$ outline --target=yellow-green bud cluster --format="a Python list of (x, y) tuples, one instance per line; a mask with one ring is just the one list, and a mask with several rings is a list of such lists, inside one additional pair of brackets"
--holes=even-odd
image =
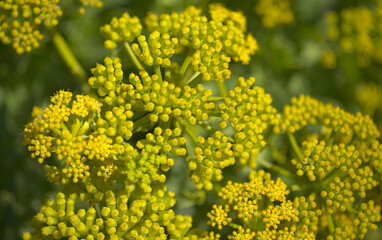
[(255, 7), (255, 11), (261, 18), (261, 22), (264, 27), (270, 29), (278, 26), (279, 25), (287, 24), (288, 25), (294, 23), (294, 14), (290, 7), (290, 0), (277, 0), (279, 1), (273, 0), (259, 0)]
[(382, 1), (377, 0), (375, 7), (371, 9), (364, 6), (346, 8), (337, 13), (333, 11), (326, 14), (324, 20), (327, 26), (326, 30), (326, 34), (329, 40), (340, 43), (338, 44), (342, 52), (346, 54), (353, 54), (356, 56), (357, 64), (362, 67), (368, 66), (372, 60), (382, 63), (382, 54), (378, 50), (382, 45), (382, 29), (380, 25), (382, 22), (382, 16), (381, 12), (382, 8)]
[[(0, 41), (4, 44), (11, 44), (17, 54), (21, 54), (25, 52), (29, 52), (33, 49), (39, 47), (40, 43), (39, 43), (43, 38), (41, 31), (45, 28), (50, 28), (54, 27), (58, 24), (58, 20), (63, 14), (63, 13), (59, 4), (60, 0), (5, 0), (0, 2)], [(103, 3), (99, 0), (78, 0), (83, 5), (80, 9), (80, 13), (84, 13), (84, 7), (86, 6), (101, 7)]]
[(313, 199), (305, 200), (305, 198), (298, 198), (295, 202), (285, 199), (289, 192), (285, 183), (279, 178), (276, 181), (272, 180), (270, 174), (261, 170), (257, 172), (252, 171), (250, 175), (250, 181), (245, 183), (233, 183), (229, 181), (226, 186), (222, 188), (218, 195), (221, 199), (222, 203), (219, 205), (213, 205), (213, 210), (207, 214), (209, 220), (208, 224), (220, 230), (227, 226), (237, 229), (228, 236), (229, 239), (241, 239), (244, 237), (247, 239), (278, 239), (315, 239), (314, 230), (314, 226), (317, 222), (316, 214), (309, 209), (316, 206)]
[(333, 215), (333, 219), (329, 220), (330, 215), (322, 215), (328, 219), (321, 219), (322, 226), (319, 228), (324, 229), (330, 225), (332, 221), (336, 225), (332, 225), (330, 230), (330, 234), (328, 234), (328, 231), (323, 231), (327, 234), (326, 239), (330, 240), (339, 239), (363, 239), (368, 231), (369, 230), (377, 230), (377, 223), (381, 221), (381, 216), (380, 211), (381, 209), (380, 204), (375, 204), (373, 200), (372, 200), (358, 204), (358, 209), (353, 211), (351, 218), (348, 213), (337, 213)]
[(72, 240), (83, 239), (95, 239), (99, 240), (108, 239), (164, 239), (171, 237), (171, 239), (182, 239), (191, 226), (191, 218), (177, 215), (170, 209), (175, 203), (174, 193), (170, 192), (166, 192), (164, 185), (156, 185), (151, 195), (137, 199), (130, 200), (127, 194), (115, 194), (112, 190), (105, 193), (105, 204), (98, 212), (93, 206), (77, 209), (80, 205), (77, 194), (71, 194), (67, 199), (63, 193), (56, 194), (56, 200), (48, 199), (46, 205), (42, 206), (39, 213), (34, 217), (35, 227), (35, 233), (24, 233), (23, 240), (38, 239), (68, 239)]
[[(352, 197), (346, 201), (346, 203), (353, 202), (356, 195), (362, 198), (366, 198), (366, 192), (377, 185), (377, 181), (373, 178), (374, 174), (371, 166), (366, 165), (371, 159), (364, 159), (356, 148), (352, 145), (347, 146), (342, 143), (338, 145), (326, 146), (326, 142), (315, 139), (310, 141), (304, 141), (302, 144), (302, 150), (305, 157), (301, 160), (292, 159), (292, 163), (296, 166), (298, 176), (306, 175), (310, 181), (318, 181), (322, 182), (321, 187), (325, 187), (329, 186), (338, 190), (341, 189), (346, 196), (342, 196), (338, 191), (330, 195), (341, 200), (341, 201), (348, 197)], [(334, 200), (329, 197), (330, 201)], [(335, 201), (336, 205), (340, 204)], [(328, 193), (324, 193), (325, 197)], [(334, 185), (330, 186), (332, 182)], [(328, 186), (323, 185), (324, 183)]]
[[(136, 76), (133, 72), (129, 76), (128, 83), (122, 82), (123, 75), (119, 58), (111, 59), (106, 57), (105, 65), (97, 64), (96, 68), (92, 69), (94, 76), (89, 79), (89, 83), (91, 87), (96, 89), (102, 101), (115, 108), (112, 108), (125, 115), (126, 119), (132, 118), (134, 113), (141, 113), (142, 116), (136, 124), (137, 128), (133, 131), (140, 131), (142, 126), (149, 127), (159, 122), (164, 123), (170, 122), (175, 119), (183, 124), (194, 125), (199, 121), (206, 121), (209, 117), (208, 112), (215, 108), (215, 104), (208, 101), (208, 97), (212, 94), (211, 90), (203, 90), (203, 85), (198, 85), (195, 89), (188, 86), (180, 87), (161, 79), (155, 74), (151, 76), (146, 72), (142, 71)], [(128, 126), (132, 125), (129, 122)]]
[[(175, 156), (183, 156), (186, 154), (186, 150), (184, 147), (186, 142), (186, 138), (182, 136), (182, 132), (180, 128), (168, 129), (161, 129), (160, 127), (156, 127), (153, 132), (146, 135), (146, 139), (137, 142), (137, 147), (141, 149), (146, 148), (146, 146), (150, 144), (155, 145), (159, 147), (159, 151), (164, 154), (168, 154), (170, 153)], [(168, 171), (169, 168), (173, 163), (161, 166), (163, 171)], [(169, 161), (173, 161), (173, 159), (169, 158)], [(161, 163), (164, 164), (166, 163)]]
[(132, 17), (126, 12), (119, 18), (114, 17), (109, 24), (104, 25), (100, 29), (101, 33), (106, 39), (105, 43), (105, 47), (109, 49), (113, 49), (117, 47), (121, 43), (127, 42), (128, 43), (132, 42), (138, 36), (139, 36), (142, 30), (142, 26), (139, 19), (136, 16)]
[[(357, 236), (362, 238), (369, 229), (374, 230), (377, 222), (381, 219), (379, 206), (375, 206), (373, 200), (375, 196), (373, 189), (380, 184), (380, 167), (382, 164), (382, 156), (377, 149), (381, 147), (376, 141), (370, 149), (357, 148), (351, 144), (347, 146), (343, 143), (331, 146), (327, 146), (325, 142), (314, 139), (302, 142), (303, 159), (297, 160), (293, 158), (292, 163), (297, 167), (297, 176), (301, 176), (306, 175), (308, 179), (302, 179), (303, 182), (309, 181), (316, 182), (313, 187), (305, 186), (317, 196), (317, 200), (320, 205), (318, 209), (323, 213), (328, 223), (321, 226), (319, 231), (326, 232), (330, 232), (327, 239), (336, 239), (336, 235), (344, 238), (353, 239)], [(331, 215), (341, 219), (332, 219)], [(342, 231), (348, 225), (349, 229)]]
[(97, 90), (98, 95), (104, 98), (104, 102), (109, 105), (113, 105), (115, 101), (121, 101), (116, 94), (116, 91), (120, 84), (123, 78), (123, 74), (121, 62), (119, 58), (112, 59), (107, 56), (104, 60), (104, 65), (100, 64), (97, 64), (96, 67), (91, 69), (93, 76), (89, 78), (88, 82), (91, 87)]
[[(244, 36), (245, 26), (245, 20), (242, 16), (237, 22), (228, 17), (219, 18), (216, 13), (219, 11), (231, 12), (222, 6), (211, 5), (212, 17), (213, 19), (209, 21), (206, 16), (200, 16), (200, 10), (193, 7), (189, 7), (182, 13), (163, 14), (158, 17), (154, 14), (150, 14), (146, 19), (146, 23), (150, 31), (158, 31), (162, 34), (167, 33), (172, 37), (178, 38), (179, 42), (179, 46), (193, 49), (191, 56), (191, 64), (195, 70), (202, 73), (202, 79), (205, 81), (213, 80), (221, 82), (230, 77), (230, 72), (228, 68), (231, 58), (236, 61), (240, 61), (244, 63), (248, 63), (252, 54), (257, 50), (257, 44), (255, 39), (250, 35)], [(243, 16), (239, 13), (235, 12), (236, 15)]]
[(232, 57), (234, 61), (238, 62), (239, 61), (244, 64), (248, 64), (250, 60), (250, 56), (253, 55), (258, 48), (257, 42), (250, 33), (247, 36), (243, 37), (243, 34), (246, 30), (246, 19), (242, 12), (232, 11), (226, 8), (222, 5), (218, 3), (213, 3), (209, 5), (209, 12), (213, 21), (225, 24), (229, 29), (229, 31), (225, 32), (225, 28), (223, 26), (223, 35), (222, 39), (223, 47), (223, 51), (226, 51), (230, 57)]
[(177, 121), (187, 125), (194, 125), (198, 123), (198, 121), (206, 121), (209, 117), (208, 112), (214, 109), (215, 105), (214, 103), (208, 101), (208, 97), (212, 94), (211, 90), (203, 90), (203, 85), (199, 84), (196, 88), (192, 88), (186, 85), (182, 88), (166, 81), (161, 81), (157, 75), (150, 76), (147, 72), (141, 71), (139, 76), (132, 73), (129, 76), (129, 84), (122, 84), (118, 93), (119, 96), (123, 96), (126, 102), (130, 103), (133, 111), (143, 111), (148, 112), (146, 116), (140, 119), (140, 123), (147, 120), (154, 124), (158, 122), (166, 123), (174, 119)]
[(232, 11), (224, 7), (222, 4), (218, 3), (211, 3), (209, 6), (209, 12), (211, 17), (214, 21), (226, 23), (232, 21), (241, 31), (245, 32), (247, 27), (246, 18), (241, 11)]
[[(353, 115), (329, 104), (325, 104), (306, 96), (295, 97), (280, 116), (272, 105), (272, 97), (261, 88), (254, 86), (255, 78), (239, 78), (234, 89), (227, 91), (223, 81), (231, 75), (228, 67), (231, 60), (247, 63), (257, 46), (251, 35), (245, 35), (246, 26), (245, 19), (240, 12), (233, 12), (218, 4), (211, 4), (210, 9), (211, 20), (201, 14), (201, 9), (190, 7), (183, 12), (159, 15), (150, 14), (146, 21), (149, 27), (148, 35), (140, 35), (142, 28), (137, 18), (126, 14), (100, 29), (106, 38), (105, 46), (114, 48), (120, 43), (124, 44), (128, 54), (139, 71), (124, 78), (120, 58), (108, 58), (91, 70), (93, 75), (88, 81), (98, 98), (80, 95), (73, 99), (71, 92), (61, 91), (56, 94), (47, 108), (34, 110), (34, 120), (26, 126), (23, 134), (32, 156), (44, 163), (48, 179), (57, 184), (65, 184), (62, 191), (71, 196), (59, 193), (54, 202), (51, 198), (35, 217), (35, 233), (24, 233), (24, 239), (89, 239), (219, 239), (221, 234), (229, 239), (313, 239), (323, 237), (329, 239), (348, 239), (363, 238), (369, 229), (374, 229), (381, 218), (377, 202), (382, 189), (378, 189), (382, 175), (382, 147), (377, 138), (381, 135), (370, 118), (359, 113)], [(219, 234), (191, 229), (191, 217), (176, 215), (172, 209), (175, 203), (174, 194), (165, 190), (166, 177), (176, 158), (185, 158), (190, 170), (189, 176), (198, 190), (217, 190), (219, 200), (208, 214), (208, 224), (219, 229)], [(293, 195), (289, 196), (287, 185), (279, 178), (272, 180), (271, 175), (263, 170), (251, 171), (248, 183), (234, 183), (230, 181), (221, 189), (216, 182), (222, 181), (224, 168), (237, 164), (238, 169), (248, 166), (254, 170), (259, 153), (265, 148), (269, 140), (269, 152), (264, 153), (265, 159), (272, 158), (275, 162), (260, 161), (263, 167), (282, 175), (292, 183)], [(290, 141), (290, 149), (279, 151), (279, 143), (273, 146), (271, 132), (266, 130), (271, 126), (276, 134), (286, 131)], [(197, 84), (199, 80), (216, 81), (222, 96), (215, 95), (201, 84)], [(322, 126), (324, 131), (304, 137), (302, 128), (310, 134), (318, 128), (305, 128), (309, 124)], [(187, 51), (183, 64), (172, 61), (183, 57), (173, 55)], [(300, 147), (294, 136), (305, 140)], [(75, 205), (78, 197), (81, 201), (79, 210)], [(152, 68), (146, 71), (139, 61)], [(297, 158), (288, 161), (293, 152)]]
[(286, 105), (284, 108), (283, 115), (279, 123), (274, 127), (274, 131), (278, 133), (282, 131), (293, 133), (305, 127), (309, 124), (319, 124), (325, 127), (325, 129), (332, 137), (340, 142), (347, 143), (353, 141), (363, 141), (370, 142), (376, 139), (380, 136), (380, 133), (369, 116), (363, 116), (360, 112), (354, 115), (345, 111), (339, 107), (335, 107), (329, 103), (325, 104), (308, 96), (301, 95), (301, 96), (292, 98), (291, 105)]
[(173, 129), (174, 130), (168, 129), (163, 130), (158, 127), (154, 129), (153, 135), (152, 133), (147, 134), (145, 139), (138, 141), (136, 145), (140, 152), (135, 149), (130, 151), (136, 154), (131, 153), (120, 159), (125, 162), (125, 166), (122, 170), (121, 175), (127, 174), (126, 179), (126, 190), (129, 192), (134, 191), (136, 187), (140, 189), (142, 193), (146, 194), (151, 192), (150, 184), (155, 181), (165, 183), (166, 175), (157, 173), (159, 169), (166, 173), (174, 163), (174, 159), (169, 155), (172, 154), (175, 156), (182, 156), (186, 154), (186, 149), (180, 146), (185, 145), (186, 139), (181, 136), (181, 130), (177, 128)]
[(250, 77), (247, 81), (243, 78), (239, 78), (235, 88), (229, 91), (226, 99), (217, 107), (221, 112), (221, 116), (222, 120), (219, 125), (220, 127), (225, 128), (227, 124), (226, 125), (227, 120), (233, 129), (235, 142), (233, 146), (234, 155), (238, 160), (241, 165), (248, 165), (252, 168), (256, 168), (256, 158), (261, 149), (263, 149), (266, 144), (264, 140), (263, 134), (266, 128), (271, 124), (276, 124), (278, 120), (278, 115), (276, 109), (271, 106), (272, 99), (270, 95), (265, 93), (263, 88), (259, 87), (253, 87), (255, 79)]
[[(106, 112), (106, 120), (102, 118), (100, 114), (102, 104), (89, 96), (77, 95), (75, 100), (72, 101), (72, 93), (61, 91), (51, 98), (51, 103), (48, 108), (43, 109), (40, 115), (36, 116), (33, 121), (26, 126), (23, 133), (24, 137), (24, 143), (27, 145), (32, 157), (37, 157), (40, 164), (43, 163), (45, 159), (49, 158), (54, 154), (60, 162), (59, 167), (45, 163), (45, 169), (49, 180), (58, 184), (60, 183), (65, 184), (71, 181), (75, 183), (82, 179), (89, 177), (93, 170), (97, 169), (95, 175), (102, 176), (106, 179), (119, 168), (113, 162), (117, 160), (117, 156), (123, 154), (126, 148), (120, 144), (124, 141), (121, 136), (114, 138), (116, 132), (123, 136), (124, 131), (117, 128), (118, 120), (107, 117), (113, 114), (111, 111)], [(132, 126), (129, 134), (131, 135)]]
[(194, 151), (195, 157), (188, 162), (188, 166), (191, 171), (190, 176), (191, 180), (196, 184), (196, 189), (201, 189), (203, 188), (210, 192), (213, 188), (213, 182), (219, 182), (223, 178), (222, 173), (222, 169), (229, 166), (234, 164), (235, 160), (233, 152), (231, 149), (233, 144), (228, 141), (228, 137), (221, 132), (217, 131), (210, 137), (206, 139), (203, 137), (198, 137), (196, 146)]
[(140, 35), (137, 39), (139, 44), (133, 44), (132, 49), (137, 56), (142, 61), (148, 66), (157, 65), (155, 66), (169, 67), (172, 65), (170, 60), (172, 56), (175, 52), (175, 48), (178, 43), (178, 38), (171, 38), (169, 34), (165, 33), (161, 34), (157, 31), (153, 31), (149, 36), (147, 41), (145, 35)]
[(43, 36), (40, 31), (40, 26), (42, 25), (49, 28), (58, 25), (58, 18), (63, 14), (58, 4), (60, 0), (46, 0), (42, 1), (38, 0), (28, 0), (22, 1), (8, 0), (0, 2), (0, 40), (5, 44), (11, 44), (15, 51), (19, 54), (26, 52), (30, 52), (33, 48), (39, 47), (39, 41), (43, 39)]

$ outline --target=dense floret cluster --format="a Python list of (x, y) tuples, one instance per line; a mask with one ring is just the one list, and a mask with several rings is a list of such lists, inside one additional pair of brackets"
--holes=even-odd
[(250, 173), (250, 181), (245, 183), (233, 183), (229, 181), (218, 194), (221, 199), (222, 203), (218, 205), (214, 205), (212, 210), (207, 215), (210, 220), (208, 224), (221, 230), (225, 225), (235, 229), (227, 238), (230, 239), (315, 239), (315, 232), (317, 229), (318, 216), (314, 210), (316, 204), (313, 199), (306, 199), (298, 196), (294, 202), (286, 199), (289, 192), (285, 183), (279, 178), (273, 181), (270, 174), (263, 171), (259, 171)]
[[(58, 25), (59, 19), (63, 14), (63, 12), (60, 6), (60, 0), (5, 0), (0, 2), (0, 41), (4, 44), (11, 44), (15, 51), (19, 54), (26, 52), (30, 52), (33, 48), (38, 48), (43, 37), (42, 31), (44, 28), (51, 29)], [(83, 14), (85, 10), (84, 7), (88, 6), (97, 7), (102, 7), (103, 3), (99, 0), (77, 0), (81, 3), (80, 12)]]
[(382, 1), (377, 0), (373, 7), (369, 8), (365, 6), (353, 7), (345, 8), (338, 13), (333, 11), (329, 12), (325, 15), (325, 21), (327, 26), (326, 33), (328, 39), (334, 42), (338, 42), (341, 52), (337, 52), (338, 56), (342, 52), (346, 54), (354, 54), (357, 60), (357, 64), (362, 67), (369, 66), (371, 61), (382, 62), (382, 54), (376, 49), (380, 49), (382, 45), (382, 28), (380, 27), (382, 22)]
[[(33, 158), (43, 165), (49, 181), (61, 186), (61, 192), (56, 195), (56, 199), (49, 199), (34, 219), (34, 231), (24, 233), (23, 239), (186, 239), (190, 240), (205, 239), (362, 239), (369, 230), (374, 230), (381, 219), (380, 211), (382, 166), (382, 146), (379, 141), (380, 133), (370, 117), (361, 113), (353, 114), (331, 104), (326, 104), (308, 96), (294, 97), (281, 114), (272, 105), (272, 98), (262, 87), (255, 86), (255, 79), (239, 77), (233, 89), (227, 91), (225, 82), (230, 76), (229, 64), (231, 60), (247, 64), (257, 48), (256, 40), (246, 32), (246, 20), (242, 13), (231, 11), (219, 4), (211, 4), (206, 17), (199, 8), (189, 7), (183, 12), (157, 15), (151, 12), (145, 20), (147, 31), (143, 29), (139, 19), (126, 13), (100, 28), (107, 48), (116, 49), (113, 57), (107, 57), (91, 70), (92, 76), (87, 80), (90, 87), (88, 95), (74, 95), (68, 91), (59, 91), (51, 99), (50, 106), (35, 111), (34, 118), (23, 130), (24, 141)], [(204, 196), (215, 194), (216, 200), (205, 217), (211, 231), (202, 230), (192, 223), (192, 217), (175, 213), (175, 193), (166, 190), (168, 177), (176, 171), (175, 163), (185, 163), (192, 186)], [(294, 18), (286, 11), (283, 18), (274, 13), (263, 12), (266, 27), (273, 27), (279, 23), (290, 23)], [(126, 66), (119, 54), (125, 50), (138, 71), (126, 74)], [(249, 173), (249, 180), (242, 183), (232, 173), (232, 169)], [(283, 1), (278, 11), (282, 12), (289, 7), (289, 1)], [(266, 2), (260, 1), (258, 8), (264, 10)], [(222, 181), (226, 176), (233, 178), (223, 185)], [(278, 144), (277, 139), (289, 140)]]

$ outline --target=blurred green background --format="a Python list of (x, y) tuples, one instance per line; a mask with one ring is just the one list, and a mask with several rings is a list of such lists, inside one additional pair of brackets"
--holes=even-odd
[[(322, 0), (290, 1), (290, 8), (294, 15), (294, 21), (288, 24), (282, 24), (270, 29), (262, 26), (261, 17), (255, 11), (255, 5), (260, 1), (219, 1), (232, 10), (242, 11), (247, 18), (248, 30), (257, 39), (260, 49), (255, 55), (249, 65), (231, 64), (232, 78), (255, 76), (257, 85), (264, 87), (273, 97), (275, 105), (280, 111), (293, 95), (308, 94), (325, 102), (331, 102), (342, 107), (351, 112), (359, 111), (371, 114), (380, 130), (382, 125), (381, 100), (377, 98), (372, 111), (362, 100), (362, 91), (366, 92), (367, 99), (372, 96), (368, 91), (372, 91), (374, 95), (381, 95), (382, 77), (382, 64), (377, 62), (371, 62), (367, 67), (359, 67), (354, 54), (343, 54), (335, 43), (328, 41), (325, 32), (324, 15), (330, 11), (339, 12), (343, 9), (362, 5), (373, 10), (377, 1), (360, 1), (352, 0), (342, 1)], [(83, 90), (84, 84), (70, 72), (53, 45), (49, 33), (45, 32), (45, 37), (40, 47), (27, 54), (17, 55), (10, 46), (0, 44), (0, 239), (20, 239), (23, 231), (28, 227), (29, 219), (36, 213), (46, 197), (54, 195), (54, 186), (46, 181), (42, 167), (29, 156), (26, 147), (22, 145), (22, 130), (26, 123), (31, 120), (30, 114), (34, 105), (45, 106), (53, 94), (60, 89), (68, 89), (77, 93)], [(109, 22), (113, 16), (119, 16), (126, 11), (143, 19), (148, 11), (159, 13), (173, 11), (180, 11), (189, 5), (205, 6), (214, 1), (180, 0), (105, 0), (103, 8), (97, 9), (87, 8), (85, 15), (79, 15), (77, 6), (73, 6), (73, 1), (61, 1), (64, 14), (60, 19), (58, 29), (67, 41), (74, 54), (90, 76), (90, 68), (110, 53), (103, 46), (103, 40), (99, 32), (99, 27)], [(333, 49), (336, 55), (336, 67), (331, 69), (325, 68), (322, 63), (322, 57), (327, 49)], [(382, 239), (382, 231), (369, 232), (367, 239)]]

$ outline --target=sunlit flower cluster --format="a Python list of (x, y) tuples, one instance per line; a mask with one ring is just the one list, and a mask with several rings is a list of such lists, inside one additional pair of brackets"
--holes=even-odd
[(283, 116), (280, 121), (274, 128), (274, 132), (286, 131), (290, 133), (293, 133), (305, 127), (309, 124), (323, 126), (326, 134), (330, 135), (334, 139), (341, 142), (348, 143), (352, 141), (363, 141), (370, 142), (379, 138), (380, 134), (372, 119), (367, 115), (363, 116), (360, 112), (354, 115), (345, 111), (339, 107), (336, 107), (329, 103), (325, 104), (308, 96), (301, 95), (301, 96), (292, 98), (291, 105), (287, 105), (284, 107)]
[(75, 100), (72, 101), (72, 93), (61, 91), (51, 98), (51, 104), (46, 108), (42, 110), (41, 114), (35, 117), (33, 121), (26, 126), (24, 132), (24, 143), (27, 144), (33, 158), (38, 158), (38, 162), (42, 163), (54, 154), (60, 162), (60, 167), (48, 164), (44, 166), (49, 180), (56, 183), (66, 183), (70, 181), (76, 182), (90, 175), (89, 168), (87, 161), (92, 160), (103, 161), (115, 158), (117, 152), (122, 151), (117, 144), (113, 144), (113, 140), (104, 135), (97, 134), (92, 128), (100, 114), (102, 104), (89, 96), (77, 95)]
[[(318, 205), (317, 209), (322, 213), (322, 220), (319, 227), (319, 236), (324, 236), (328, 239), (344, 238), (349, 239), (363, 238), (369, 230), (375, 230), (381, 218), (379, 205), (374, 202), (380, 192), (382, 157), (378, 140), (380, 134), (373, 122), (368, 116), (363, 116), (359, 113), (354, 115), (330, 104), (324, 104), (312, 98), (304, 96), (293, 98), (290, 106), (286, 106), (280, 124), (276, 126), (275, 131), (286, 130), (292, 146), (295, 158), (290, 161), (295, 168), (291, 176), (305, 194), (315, 197)], [(311, 132), (306, 138), (302, 136), (302, 144), (299, 144), (295, 137), (302, 131), (309, 131), (307, 125), (317, 125), (324, 128)], [(309, 181), (315, 184), (305, 184)]]
[(33, 220), (41, 230), (41, 232), (29, 233), (27, 232), (23, 234), (23, 240), (36, 239), (117, 239), (125, 238), (132, 239), (167, 239), (167, 236), (171, 236), (171, 239), (183, 239), (192, 223), (192, 218), (175, 214), (171, 208), (175, 204), (174, 193), (168, 192), (163, 184), (155, 186), (151, 195), (131, 200), (128, 195), (116, 193), (112, 191), (106, 191), (104, 198), (105, 206), (98, 210), (93, 206), (82, 208), (80, 196), (74, 193), (67, 197), (61, 192), (56, 195), (56, 200), (52, 199), (47, 200), (46, 205), (42, 206), (39, 213), (35, 216)]
[(210, 137), (206, 139), (203, 137), (198, 137), (196, 146), (194, 151), (195, 155), (195, 159), (191, 159), (188, 163), (189, 168), (191, 171), (191, 180), (196, 183), (196, 188), (199, 189), (204, 188), (207, 190), (212, 190), (213, 186), (212, 181), (216, 181), (218, 182), (223, 178), (222, 173), (222, 169), (235, 163), (234, 155), (232, 150), (232, 143), (228, 142), (228, 137), (221, 132), (217, 131)]
[(107, 39), (105, 42), (105, 47), (109, 49), (113, 49), (119, 44), (125, 42), (129, 43), (133, 41), (141, 32), (142, 28), (140, 21), (137, 17), (130, 17), (129, 13), (125, 13), (119, 18), (114, 17), (109, 24), (104, 25), (100, 29), (101, 34)]
[[(19, 55), (25, 52), (30, 52), (33, 48), (38, 48), (43, 37), (42, 30), (45, 28), (49, 29), (54, 27), (59, 23), (59, 18), (64, 14), (59, 4), (60, 0), (27, 0), (23, 1), (15, 0), (8, 0), (4, 1), (0, 1), (0, 41), (4, 44), (10, 44)], [(79, 9), (82, 14), (85, 6), (102, 7), (102, 2), (98, 0), (78, 0), (83, 6)]]
[[(150, 13), (146, 18), (145, 22), (150, 32), (149, 36), (139, 35), (141, 27), (139, 20), (135, 17), (131, 17), (126, 13), (119, 19), (114, 19), (108, 24), (101, 28), (101, 31), (106, 38), (105, 45), (108, 48), (115, 48), (118, 43), (130, 43), (136, 38), (138, 42), (131, 45), (132, 49), (139, 59), (149, 66), (155, 66), (170, 67), (172, 62), (171, 58), (174, 53), (179, 53), (184, 52), (188, 54), (183, 65), (179, 70), (183, 76), (189, 65), (191, 65), (194, 71), (200, 72), (204, 81), (223, 81), (230, 76), (229, 64), (231, 60), (248, 63), (257, 48), (256, 40), (249, 34), (245, 35), (245, 29), (246, 22), (244, 16), (240, 13), (236, 12), (232, 12), (220, 5), (213, 4), (211, 7), (211, 21), (205, 16), (201, 16), (201, 10), (194, 7), (190, 7), (180, 14), (176, 13), (157, 15)], [(217, 17), (219, 12), (224, 12), (225, 17)], [(232, 18), (233, 15), (238, 16), (238, 18)], [(227, 17), (228, 13), (231, 17)]]
[(275, 108), (271, 105), (272, 99), (270, 95), (265, 93), (263, 88), (254, 86), (255, 78), (250, 78), (246, 80), (243, 78), (239, 78), (235, 88), (229, 91), (226, 100), (218, 106), (218, 110), (221, 110), (222, 116), (222, 120), (220, 123), (220, 127), (224, 128), (227, 126), (226, 121), (233, 128), (235, 141), (233, 147), (234, 154), (237, 158), (242, 166), (248, 165), (252, 168), (256, 168), (256, 158), (261, 149), (263, 149), (266, 144), (263, 134), (269, 125), (278, 123), (278, 114)]
[[(142, 26), (139, 19), (126, 13), (100, 28), (105, 39), (105, 48), (113, 49), (113, 54), (91, 69), (89, 95), (73, 95), (70, 91), (60, 91), (51, 98), (51, 103), (47, 108), (35, 109), (32, 122), (26, 125), (23, 135), (32, 157), (44, 166), (49, 181), (63, 185), (55, 200), (49, 199), (34, 219), (34, 232), (24, 234), (24, 239), (185, 239), (190, 240), (205, 239), (352, 239), (363, 238), (368, 231), (375, 229), (381, 219), (379, 203), (382, 172), (382, 146), (379, 142), (380, 133), (370, 118), (359, 113), (352, 114), (330, 104), (325, 104), (308, 96), (294, 97), (281, 114), (272, 105), (272, 97), (262, 88), (254, 85), (256, 79), (239, 77), (233, 89), (228, 90), (224, 82), (230, 75), (229, 64), (231, 60), (247, 64), (257, 47), (254, 37), (246, 33), (246, 20), (242, 13), (231, 11), (219, 4), (210, 4), (208, 19), (198, 7), (188, 7), (184, 12), (158, 15), (150, 13), (145, 20), (148, 32)], [(190, 198), (199, 194), (204, 197), (199, 203), (213, 206), (205, 217), (213, 232), (192, 228), (192, 217), (174, 214), (175, 194), (166, 190), (168, 181), (183, 165), (191, 183), (184, 183), (183, 197)], [(286, 21), (276, 14), (277, 21), (268, 19), (267, 28)], [(244, 175), (235, 173), (243, 169), (249, 173), (249, 182), (240, 182)], [(288, 15), (289, 1), (275, 6)], [(215, 194), (216, 202), (202, 200)], [(132, 64), (138, 71), (125, 72)], [(220, 182), (228, 176), (225, 186)]]
[(272, 180), (270, 174), (261, 170), (257, 172), (251, 172), (250, 177), (250, 181), (245, 183), (233, 183), (229, 181), (226, 186), (222, 188), (218, 194), (221, 199), (221, 204), (214, 205), (212, 210), (207, 215), (210, 220), (208, 223), (213, 227), (217, 227), (220, 230), (227, 226), (234, 229), (228, 237), (230, 239), (269, 239), (315, 239), (316, 225), (318, 221), (318, 217), (313, 209), (316, 205), (313, 199), (297, 198), (294, 202), (286, 199), (289, 192), (285, 183), (279, 178), (276, 180)]
[[(373, 159), (368, 156), (363, 156), (362, 151), (357, 151), (355, 146), (342, 144), (329, 146), (323, 141), (318, 142), (318, 140), (313, 138), (313, 140), (303, 142), (301, 147), (305, 157), (301, 160), (292, 159), (292, 163), (296, 166), (298, 176), (306, 176), (311, 182), (319, 182), (319, 184), (314, 184), (311, 190), (320, 196), (321, 211), (329, 218), (333, 215), (338, 215), (347, 221), (336, 221), (332, 224), (333, 219), (328, 220), (329, 230), (333, 236), (340, 235), (344, 233), (355, 236), (357, 232), (362, 233), (358, 235), (362, 238), (368, 229), (376, 229), (376, 223), (380, 221), (381, 217), (379, 213), (380, 207), (375, 205), (373, 200), (367, 200), (373, 195), (370, 191), (378, 185), (380, 180), (380, 175), (372, 168), (380, 169), (382, 164), (382, 159), (380, 155)], [(352, 226), (353, 231), (342, 231), (346, 226)], [(338, 230), (333, 231), (334, 226), (341, 230), (341, 234)], [(367, 212), (364, 211), (367, 205)]]

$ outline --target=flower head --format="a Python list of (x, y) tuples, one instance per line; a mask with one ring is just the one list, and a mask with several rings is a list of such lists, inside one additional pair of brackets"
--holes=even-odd
[[(43, 39), (42, 29), (47, 28), (47, 29), (52, 28), (58, 25), (59, 19), (63, 14), (63, 12), (59, 4), (59, 0), (28, 0), (22, 1), (14, 0), (0, 1), (0, 41), (6, 44), (11, 44), (15, 51), (19, 54), (26, 52), (30, 52), (33, 48), (38, 48), (40, 44), (39, 42)], [(84, 6), (101, 7), (103, 3), (99, 0), (79, 0), (83, 6), (80, 9), (80, 13), (84, 13)]]
[(251, 172), (250, 177), (250, 181), (245, 183), (234, 183), (229, 181), (226, 186), (222, 188), (218, 195), (221, 199), (221, 204), (217, 205), (213, 205), (213, 210), (207, 214), (211, 226), (216, 227), (220, 230), (226, 226), (237, 229), (228, 236), (229, 239), (240, 239), (244, 237), (251, 239), (255, 236), (260, 239), (269, 239), (280, 238), (293, 239), (298, 238), (315, 239), (315, 226), (318, 220), (314, 211), (315, 204), (314, 199), (296, 198), (295, 202), (285, 199), (289, 192), (285, 183), (278, 179), (276, 181), (272, 180), (270, 174), (261, 170), (257, 172)]

